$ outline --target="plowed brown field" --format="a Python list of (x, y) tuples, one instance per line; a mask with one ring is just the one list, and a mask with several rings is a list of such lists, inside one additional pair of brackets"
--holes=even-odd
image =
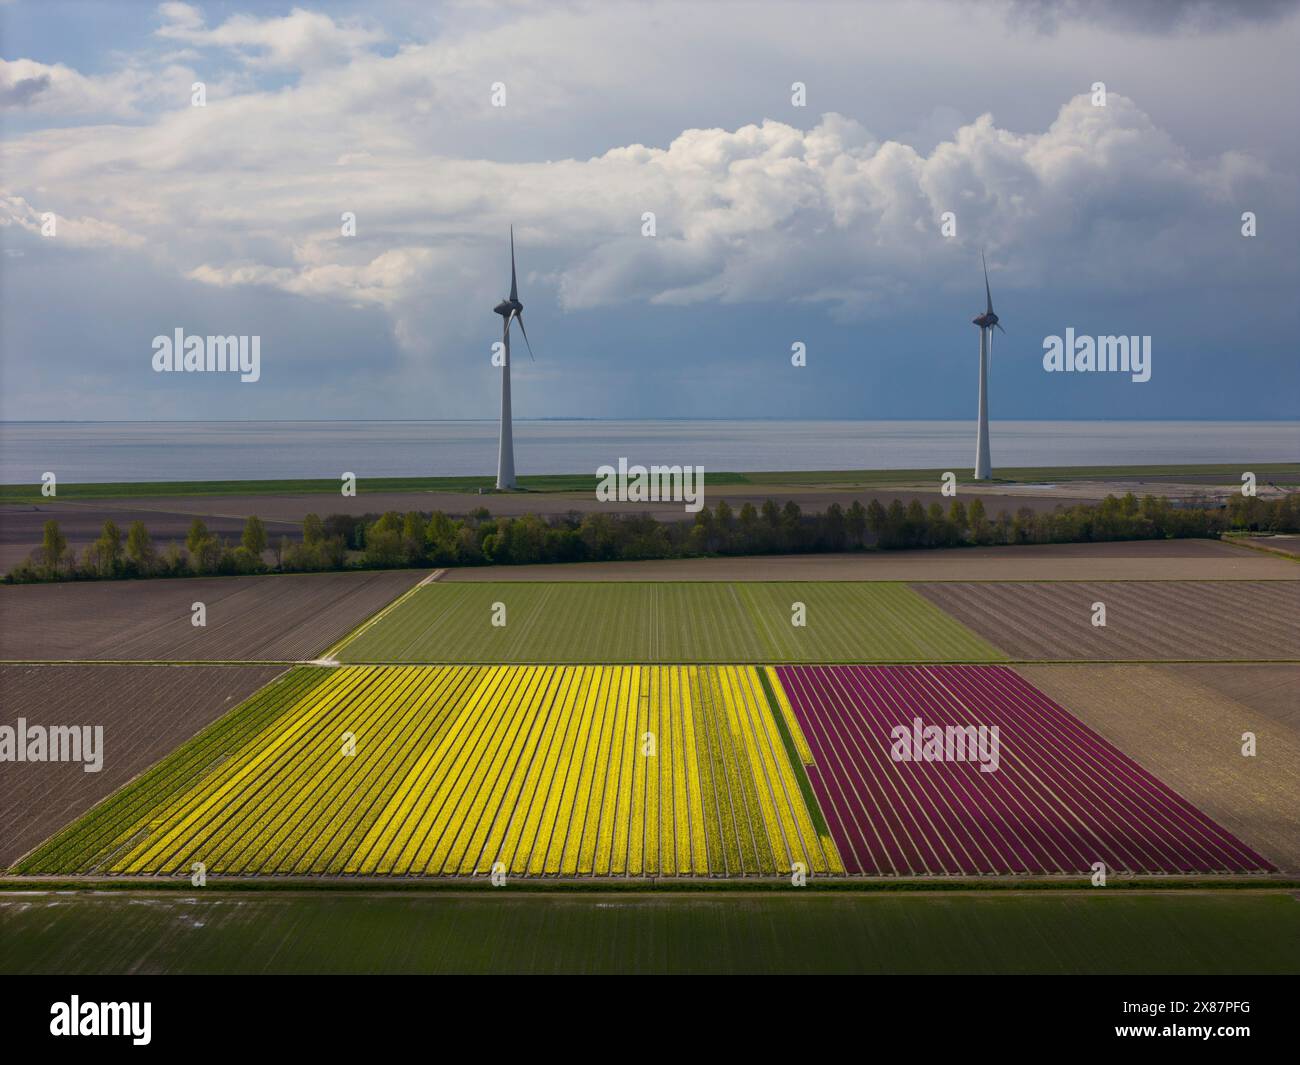
[[(1125, 582), (1061, 583), (951, 583), (915, 584), (911, 587), (1015, 659), (1125, 661), (1201, 659), (1208, 660), (1300, 660), (1300, 583), (1289, 581), (1247, 582)], [(1106, 626), (1093, 626), (1093, 603), (1105, 603)]]
[(77, 817), (275, 677), (282, 669), (274, 666), (230, 666), (0, 665), (0, 724), (15, 728), (20, 717), (30, 726), (103, 726), (103, 760), (100, 772), (86, 772), (80, 762), (0, 762), (0, 870), (6, 867), (56, 830)]
[[(1300, 732), (1253, 707), (1227, 698), (1212, 687), (1189, 678), (1181, 666), (1121, 665), (1040, 665), (1016, 667), (1020, 674), (1281, 869), (1294, 875), (1300, 868)], [(1243, 732), (1256, 735), (1256, 754), (1251, 758), (1242, 754)], [(1268, 670), (1293, 668), (1268, 666)]]
[(1300, 665), (1264, 663), (1184, 663), (1165, 667), (1184, 679), (1210, 688), (1231, 701), (1242, 704), (1257, 712), (1300, 732)]
[[(317, 655), (427, 575), (423, 570), (27, 585), (0, 588), (0, 659), (49, 661), (82, 660), (178, 661), (303, 660)], [(206, 604), (206, 627), (192, 625), (192, 606), (196, 601)]]

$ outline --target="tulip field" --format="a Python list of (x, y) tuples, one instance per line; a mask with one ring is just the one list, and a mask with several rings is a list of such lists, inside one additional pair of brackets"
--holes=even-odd
[[(1295, 581), (1243, 579), (1234, 554), (1222, 580), (1040, 580), (1029, 556), (1024, 580), (980, 579), (975, 549), (960, 581), (917, 571), (912, 580), (810, 580), (692, 579), (502, 580), (511, 568), (420, 575), (406, 571), (14, 586), (3, 640), (17, 660), (0, 662), (0, 795), (0, 868), (0, 971), (179, 971), (596, 971), (1098, 971), (1102, 956), (1138, 972), (1173, 970), (1291, 971), (1298, 849)], [(54, 753), (54, 734), (102, 728), (102, 773)], [(205, 602), (209, 627), (192, 625), (194, 603)]]
[[(1202, 809), (1015, 671), (976, 605), (1019, 617), (1015, 608), (1055, 594), (1074, 606), (1096, 595), (1110, 601), (1116, 631), (1132, 629), (1140, 594), (1126, 586), (907, 584), (895, 582), (477, 582), (423, 582), (372, 615), (321, 660), (300, 661), (112, 793), (76, 817), (32, 852), (13, 844), (15, 873), (42, 875), (291, 877), (608, 879), (864, 877), (1089, 876), (1099, 865), (1118, 874), (1253, 874), (1275, 872), (1276, 854), (1237, 837)], [(1189, 594), (1236, 604), (1237, 588), (1184, 591), (1170, 581), (1153, 592), (1169, 612)], [(1176, 616), (1153, 648), (1172, 655), (1180, 648)], [(926, 754), (926, 729), (945, 735), (952, 751)], [(1025, 640), (1056, 616), (1025, 611)], [(1290, 592), (1263, 587), (1272, 611)], [(1076, 626), (1093, 629), (1080, 609), (1063, 610)], [(141, 708), (124, 704), (115, 720), (132, 721)], [(1285, 747), (1270, 739), (1263, 758)], [(1253, 731), (1249, 714), (1234, 732)]]
[[(806, 738), (809, 777), (848, 871), (873, 875), (1086, 874), (1098, 861), (1114, 873), (1273, 872), (1270, 863), (1006, 666), (871, 667), (867, 666), (793, 667), (777, 670)], [(916, 719), (934, 727), (997, 726), (1000, 758), (995, 770), (987, 773), (976, 761), (895, 759), (889, 741), (898, 726), (910, 732)]]
[[(1270, 863), (1004, 666), (418, 666), (297, 667), (227, 715), (18, 863), (18, 873), (189, 875), (197, 862), (211, 875), (276, 876), (637, 878), (865, 875), (871, 876), (1087, 874), (1095, 862), (1120, 872), (1266, 872)], [(997, 726), (1000, 740), (998, 765), (896, 759), (891, 752), (893, 729), (921, 719), (936, 726)]]
[(629, 877), (788, 875), (798, 863), (811, 875), (843, 873), (843, 864), (812, 796), (796, 751), (806, 747), (787, 704), (773, 698), (774, 673), (749, 667), (515, 667), (416, 666), (300, 668), (222, 721), (220, 735), (203, 734), (23, 861), (19, 871), (186, 875), (197, 861), (211, 874), (275, 875), (483, 876), (496, 869), (512, 876)]
[[(1088, 874), (1096, 861), (1122, 873), (1259, 873), (1272, 865), (1006, 666), (569, 666), (302, 666), (285, 674), (18, 863), (18, 873), (188, 875), (197, 861), (212, 875), (455, 876), (548, 876), (562, 878), (832, 875), (878, 876)], [(892, 754), (892, 731), (923, 719), (937, 727), (997, 726), (1001, 744), (993, 772), (971, 761), (900, 761)]]

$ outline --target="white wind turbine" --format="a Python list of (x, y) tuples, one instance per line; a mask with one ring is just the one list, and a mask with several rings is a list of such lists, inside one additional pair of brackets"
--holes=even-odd
[(518, 297), (513, 237), (513, 229), (511, 225), (511, 287), (509, 297), (502, 299), (493, 311), (503, 317), (503, 353), (501, 407), (498, 466), (496, 489), (514, 489), (516, 484), (513, 449), (512, 426), (510, 362), (510, 329), (512, 321), (518, 320), (530, 357), (534, 359), (522, 318), (523, 306)]
[(987, 395), (988, 389), (988, 365), (991, 353), (993, 331), (995, 327), (1005, 332), (993, 310), (986, 263), (981, 252), (986, 286), (986, 311), (972, 320), (980, 329), (977, 452), (974, 474), (975, 480), (988, 480), (991, 476)]

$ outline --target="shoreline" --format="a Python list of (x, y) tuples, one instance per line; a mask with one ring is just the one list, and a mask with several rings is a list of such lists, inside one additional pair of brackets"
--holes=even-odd
[[(1006, 467), (986, 481), (963, 480), (963, 472), (936, 468), (705, 472), (705, 486), (763, 489), (793, 487), (834, 489), (936, 487), (945, 473), (957, 472), (958, 483), (989, 490), (1004, 487), (1050, 488), (1046, 482), (1104, 481), (1155, 483), (1194, 480), (1209, 487), (1239, 483), (1243, 471), (1254, 472), (1259, 480), (1300, 486), (1300, 462), (1152, 464), (1089, 466)], [(43, 494), (41, 482), (0, 484), (0, 503), (54, 503), (68, 499), (157, 498), (233, 495), (300, 495), (339, 494), (341, 482), (338, 478), (284, 478), (175, 481), (76, 482), (57, 485), (54, 497)], [(358, 477), (358, 492), (424, 493), (449, 492), (518, 497), (569, 492), (594, 493), (599, 480), (597, 473), (520, 475), (518, 491), (497, 492), (492, 475), (462, 476)]]

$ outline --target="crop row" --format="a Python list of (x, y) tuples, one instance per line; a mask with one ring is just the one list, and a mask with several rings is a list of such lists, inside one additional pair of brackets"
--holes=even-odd
[(872, 875), (1089, 874), (1098, 866), (1127, 873), (1231, 873), (1272, 871), (1272, 864), (1006, 666), (792, 667), (777, 669), (814, 757), (808, 773), (848, 871)]
[(905, 585), (887, 582), (667, 583), (437, 583), (419, 589), (355, 636), (338, 652), (341, 660), (354, 663), (686, 663), (890, 661), (993, 661), (1005, 657), (1000, 651)]
[(0, 664), (0, 703), (10, 730), (22, 719), (29, 730), (80, 722), (103, 730), (94, 746), (93, 771), (86, 772), (80, 760), (90, 756), (91, 748), (84, 745), (74, 760), (55, 763), (39, 761), (0, 761), (0, 869), (6, 869), (59, 830), (107, 798), (283, 673), (283, 667), (271, 665), (204, 665), (172, 666), (80, 664)]
[(16, 873), (38, 874), (99, 871), (123, 846), (146, 827), (153, 811), (177, 796), (200, 785), (202, 779), (236, 751), (249, 744), (329, 677), (327, 669), (304, 667), (290, 671), (223, 716), (124, 787), (105, 798), (83, 816), (60, 831), (15, 866)]
[(301, 669), (223, 722), (222, 738), (186, 746), (42, 849), (28, 871), (184, 874), (199, 861), (213, 874), (453, 875), (580, 876), (787, 875), (797, 862), (815, 874), (843, 871), (800, 766), (787, 756), (789, 726), (769, 697), (772, 679), (749, 667), (574, 666), (554, 667), (418, 667)]

